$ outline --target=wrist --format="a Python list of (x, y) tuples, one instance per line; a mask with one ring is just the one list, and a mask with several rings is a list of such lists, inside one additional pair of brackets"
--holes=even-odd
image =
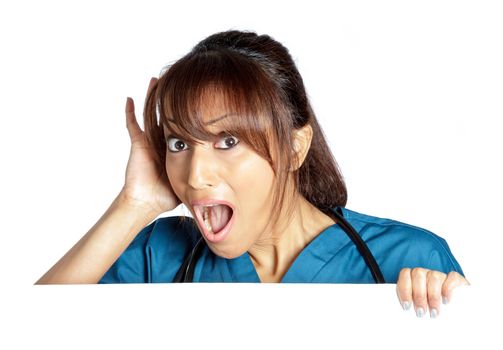
[(146, 219), (151, 220), (155, 219), (160, 213), (156, 210), (146, 203), (136, 200), (127, 195), (123, 188), (115, 199), (112, 205), (117, 208), (132, 213), (136, 216), (142, 217)]

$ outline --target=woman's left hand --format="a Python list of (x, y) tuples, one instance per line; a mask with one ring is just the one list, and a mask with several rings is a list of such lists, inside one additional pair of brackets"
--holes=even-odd
[(404, 268), (400, 271), (396, 289), (398, 297), (403, 308), (408, 311), (413, 302), (417, 317), (423, 317), (429, 307), (430, 313), (430, 317), (435, 318), (439, 313), (441, 302), (447, 304), (451, 299), (453, 290), (459, 286), (470, 284), (462, 275), (454, 271), (448, 274), (438, 271), (417, 267), (412, 269), (408, 268)]

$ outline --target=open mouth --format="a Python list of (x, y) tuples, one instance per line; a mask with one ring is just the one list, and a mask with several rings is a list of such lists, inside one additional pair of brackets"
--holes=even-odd
[(210, 204), (206, 205), (194, 205), (194, 211), (199, 225), (202, 230), (205, 237), (212, 242), (219, 242), (225, 238), (229, 232), (234, 220), (234, 211), (229, 205), (223, 204)]

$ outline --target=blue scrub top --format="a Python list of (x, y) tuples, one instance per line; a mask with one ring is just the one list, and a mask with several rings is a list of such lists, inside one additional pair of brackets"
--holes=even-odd
[[(373, 254), (387, 283), (396, 283), (401, 269), (419, 267), (445, 272), (456, 271), (464, 276), (460, 266), (452, 254), (446, 241), (433, 233), (421, 228), (393, 220), (366, 215), (341, 207), (344, 217), (362, 237)], [(185, 257), (191, 250), (200, 234), (193, 218), (187, 216), (185, 222), (180, 222), (180, 217), (164, 217), (156, 220), (141, 230), (132, 242), (105, 274), (98, 283), (147, 283), (172, 282)], [(364, 260), (351, 240), (337, 223), (324, 230), (303, 249), (283, 277), (281, 282), (290, 283), (375, 283), (371, 273)], [(217, 256), (205, 245), (194, 271), (193, 282), (261, 282), (247, 251), (235, 259), (228, 259)]]

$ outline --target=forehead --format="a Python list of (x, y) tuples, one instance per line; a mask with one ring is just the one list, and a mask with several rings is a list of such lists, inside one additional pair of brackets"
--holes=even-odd
[[(219, 126), (219, 122), (230, 117), (235, 116), (235, 114), (231, 113), (225, 113), (225, 114), (218, 116), (214, 118), (207, 118), (203, 119), (204, 121), (205, 126), (209, 129), (214, 128)], [(170, 118), (169, 120), (168, 118), (168, 122), (171, 128), (177, 130), (177, 124), (175, 120)], [(165, 123), (164, 125), (163, 123), (163, 128), (165, 132), (168, 132), (168, 128)]]
[[(221, 121), (228, 120), (228, 119), (237, 115), (229, 105), (222, 94), (207, 90), (204, 94), (202, 94), (197, 104), (196, 108), (191, 108), (192, 115), (186, 117), (192, 119), (192, 118), (200, 120), (209, 130), (213, 127), (218, 127)], [(177, 130), (177, 122), (175, 116), (167, 112), (167, 122), (170, 128)], [(163, 128), (165, 132), (168, 131), (167, 125), (163, 123)]]

